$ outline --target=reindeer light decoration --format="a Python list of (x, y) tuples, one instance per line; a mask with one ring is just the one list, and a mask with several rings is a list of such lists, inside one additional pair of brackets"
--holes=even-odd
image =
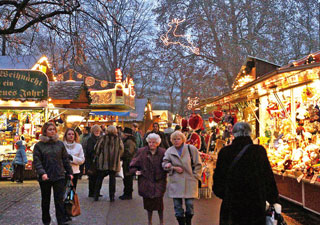
[[(171, 44), (174, 45), (181, 45), (182, 47), (190, 49), (194, 54), (199, 55), (200, 51), (199, 52), (199, 48), (195, 47), (192, 42), (191, 39), (190, 35), (182, 35), (176, 34), (176, 31), (180, 23), (184, 22), (185, 20), (186, 19), (181, 20), (177, 19), (173, 19), (168, 25), (170, 27), (169, 29), (165, 35), (161, 35), (160, 38), (164, 44), (165, 45), (167, 46)], [(172, 34), (175, 38), (174, 40), (170, 40), (168, 36), (171, 31), (172, 33)], [(186, 40), (188, 43), (188, 45), (183, 43), (184, 42), (181, 42)]]

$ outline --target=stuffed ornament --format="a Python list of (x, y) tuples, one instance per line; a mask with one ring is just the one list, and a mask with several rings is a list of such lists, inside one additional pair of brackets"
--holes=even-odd
[(199, 150), (201, 147), (201, 139), (199, 135), (195, 132), (193, 132), (189, 137), (189, 138), (186, 143), (189, 144), (193, 145)]
[(203, 125), (203, 121), (200, 115), (196, 114), (192, 114), (190, 117), (188, 123), (189, 121), (189, 126), (194, 130), (196, 130), (201, 129)]

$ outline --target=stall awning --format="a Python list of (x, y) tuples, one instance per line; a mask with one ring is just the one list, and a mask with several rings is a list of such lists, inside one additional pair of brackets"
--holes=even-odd
[(110, 111), (104, 110), (96, 111), (94, 110), (89, 113), (92, 115), (100, 115), (115, 116), (119, 116), (123, 117), (130, 116), (130, 112), (128, 111), (121, 112), (117, 111)]

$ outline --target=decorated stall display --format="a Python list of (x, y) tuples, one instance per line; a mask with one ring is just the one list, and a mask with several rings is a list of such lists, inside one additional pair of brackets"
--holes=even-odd
[(212, 196), (213, 176), (213, 172), (215, 167), (214, 158), (211, 154), (206, 154), (201, 152), (200, 154), (202, 161), (203, 168), (202, 172), (201, 181), (201, 187), (199, 190), (199, 197), (206, 198), (211, 198)]
[[(261, 99), (262, 107), (260, 111), (263, 123), (262, 125), (263, 135), (259, 138), (261, 144), (265, 145), (268, 150), (268, 154), (271, 165), (274, 170), (282, 174), (290, 174), (298, 178), (313, 179), (320, 181), (320, 177), (318, 177), (320, 170), (320, 116), (319, 105), (320, 93), (315, 90), (315, 83), (295, 88), (294, 92), (286, 91), (275, 93), (275, 94)], [(293, 116), (292, 111), (296, 113)]]
[[(33, 170), (32, 165), (33, 158), (31, 148), (37, 141), (36, 136), (45, 120), (45, 108), (47, 107), (48, 89), (48, 77), (43, 72), (34, 70), (0, 70), (0, 85), (1, 89), (0, 94), (0, 152), (1, 174), (1, 178), (6, 178), (11, 176), (11, 168), (12, 160), (14, 159), (16, 151), (14, 148), (14, 143), (19, 140), (23, 140), (29, 152), (27, 152), (28, 164), (26, 168), (29, 170)], [(25, 173), (25, 177), (29, 178), (30, 173)]]

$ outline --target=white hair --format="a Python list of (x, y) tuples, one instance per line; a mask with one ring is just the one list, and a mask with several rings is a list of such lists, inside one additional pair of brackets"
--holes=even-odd
[(250, 136), (251, 134), (251, 130), (252, 132), (251, 128), (250, 124), (249, 124), (245, 122), (239, 122), (235, 124), (232, 131), (234, 137), (246, 136)]
[(161, 139), (159, 135), (155, 133), (151, 133), (147, 136), (146, 141), (148, 142), (148, 144), (151, 139), (156, 140), (156, 141), (159, 145), (161, 143)]

